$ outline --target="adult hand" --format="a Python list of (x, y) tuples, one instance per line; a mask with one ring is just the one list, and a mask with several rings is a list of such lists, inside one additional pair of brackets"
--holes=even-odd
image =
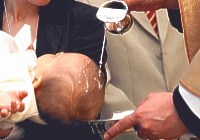
[(9, 91), (8, 93), (4, 93), (8, 95), (8, 98), (4, 98), (5, 101), (6, 99), (7, 105), (0, 105), (0, 116), (2, 117), (6, 117), (10, 114), (9, 113), (13, 114), (15, 113), (24, 111), (25, 107), (24, 103), (21, 101), (29, 94), (25, 91)]
[(105, 140), (107, 140), (112, 138), (126, 130), (132, 127), (137, 131), (138, 136), (142, 139), (174, 139), (180, 137), (180, 136), (188, 131), (187, 129), (179, 118), (174, 106), (172, 98), (172, 93), (152, 93), (144, 99), (134, 113), (130, 115), (119, 121), (108, 130), (104, 135)]
[(147, 11), (156, 10), (162, 8), (173, 9), (177, 9), (179, 7), (178, 0), (125, 0), (125, 2), (126, 2), (128, 6), (130, 11)]

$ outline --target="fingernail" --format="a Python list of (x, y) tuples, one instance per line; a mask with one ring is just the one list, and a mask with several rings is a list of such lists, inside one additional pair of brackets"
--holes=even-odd
[(104, 140), (109, 140), (109, 135), (107, 134), (104, 135)]

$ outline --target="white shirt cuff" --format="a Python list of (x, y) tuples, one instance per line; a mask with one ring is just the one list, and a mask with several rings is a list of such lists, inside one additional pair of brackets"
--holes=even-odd
[(193, 94), (192, 94), (185, 89), (179, 84), (179, 90), (180, 94), (186, 103), (194, 114), (200, 119), (200, 98), (196, 96)]

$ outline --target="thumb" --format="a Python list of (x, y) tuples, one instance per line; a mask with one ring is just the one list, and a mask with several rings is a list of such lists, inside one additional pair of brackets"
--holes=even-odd
[(114, 138), (115, 136), (132, 127), (136, 124), (136, 119), (134, 113), (131, 114), (125, 117), (121, 120), (120, 120), (116, 123), (110, 128), (109, 129), (104, 135), (104, 139), (107, 140)]

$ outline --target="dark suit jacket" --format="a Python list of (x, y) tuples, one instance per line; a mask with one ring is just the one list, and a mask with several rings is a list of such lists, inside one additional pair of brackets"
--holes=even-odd
[[(48, 53), (55, 54), (59, 52), (75, 52), (84, 54), (90, 57), (95, 63), (99, 65), (101, 55), (104, 36), (104, 30), (103, 23), (99, 21), (96, 17), (97, 8), (92, 7), (81, 3), (70, 0), (51, 0), (50, 4), (40, 9), (40, 13), (38, 31), (36, 50), (37, 57)], [(34, 123), (30, 121), (25, 121), (19, 124), (21, 127), (25, 129), (25, 139), (30, 140), (63, 140), (96, 140), (101, 138), (97, 135), (94, 135), (89, 125), (82, 124), (77, 127), (56, 127), (39, 125)], [(0, 0), (0, 27), (2, 30), (2, 20), (4, 7), (3, 6), (3, 0)], [(104, 52), (102, 69), (105, 75), (105, 70), (104, 63), (105, 65), (107, 55), (105, 51)]]
[(173, 26), (178, 29), (179, 32), (183, 32), (182, 27), (180, 14), (180, 10), (178, 9), (168, 9), (168, 13), (170, 21), (172, 25)]
[[(60, 52), (75, 52), (84, 54), (88, 56), (95, 61), (96, 64), (99, 64), (102, 48), (104, 35), (104, 30), (103, 23), (99, 21), (96, 17), (97, 8), (86, 5), (82, 3), (69, 0), (51, 0), (50, 4), (46, 6), (41, 8), (40, 13), (38, 31), (36, 53), (38, 57), (44, 54), (50, 53), (53, 54)], [(3, 6), (3, 1), (0, 1), (0, 31), (2, 28), (2, 20), (4, 7)], [(106, 51), (103, 58), (103, 65), (106, 61)]]

